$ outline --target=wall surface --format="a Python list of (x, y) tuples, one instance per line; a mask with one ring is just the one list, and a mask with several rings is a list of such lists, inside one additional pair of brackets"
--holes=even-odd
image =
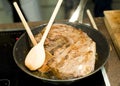
[[(49, 20), (51, 15), (52, 15), (52, 13), (57, 2), (57, 0), (39, 0), (39, 4), (38, 2), (39, 6), (40, 11), (41, 10), (40, 14), (41, 16), (41, 20)], [(10, 10), (9, 12), (10, 9), (7, 8), (10, 6), (6, 6), (6, 9), (4, 5), (3, 6), (3, 1), (7, 1), (5, 0), (0, 0), (0, 23), (12, 23), (13, 22), (12, 18), (12, 14)], [(56, 19), (64, 19), (65, 14), (64, 11), (64, 7), (63, 4), (59, 11), (57, 16)], [(120, 9), (120, 0), (113, 0), (112, 7), (114, 9)], [(93, 9), (94, 5), (92, 1), (93, 0), (88, 0), (88, 2), (86, 6), (86, 9), (89, 8), (93, 14)], [(85, 16), (86, 18), (86, 13)]]

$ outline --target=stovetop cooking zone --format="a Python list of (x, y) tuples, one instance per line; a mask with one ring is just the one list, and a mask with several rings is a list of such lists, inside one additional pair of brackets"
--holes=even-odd
[[(22, 30), (18, 31), (4, 31), (0, 32), (0, 86), (35, 86), (33, 85), (38, 86), (51, 86), (51, 84), (49, 83), (42, 82), (42, 81), (33, 77), (28, 75), (28, 74), (25, 73), (19, 68), (18, 67), (14, 61), (13, 56), (13, 48), (15, 43), (24, 31), (25, 30)], [(105, 86), (105, 85), (102, 74), (101, 70), (99, 71), (93, 75), (92, 75), (88, 77), (72, 83), (72, 84), (66, 86), (89, 86), (87, 85), (94, 86)], [(65, 86), (67, 85), (63, 85), (61, 86)], [(53, 84), (52, 86), (54, 86)], [(57, 86), (59, 86), (58, 84)]]

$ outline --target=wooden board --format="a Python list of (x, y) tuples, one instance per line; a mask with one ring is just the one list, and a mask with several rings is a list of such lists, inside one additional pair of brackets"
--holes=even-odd
[(104, 11), (105, 18), (104, 16), (104, 18), (105, 24), (109, 33), (110, 33), (110, 35), (114, 44), (120, 58), (120, 10), (112, 10), (110, 11)]

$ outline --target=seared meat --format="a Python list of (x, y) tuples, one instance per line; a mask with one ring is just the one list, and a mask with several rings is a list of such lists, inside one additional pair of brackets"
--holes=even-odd
[(68, 79), (76, 77), (80, 77), (84, 76), (88, 74), (94, 70), (95, 63), (96, 45), (94, 41), (84, 32), (73, 27), (65, 24), (54, 24), (51, 28), (51, 29), (45, 42), (45, 49), (49, 51), (53, 56), (54, 57), (50, 59), (47, 64), (48, 66), (56, 77), (60, 79)]

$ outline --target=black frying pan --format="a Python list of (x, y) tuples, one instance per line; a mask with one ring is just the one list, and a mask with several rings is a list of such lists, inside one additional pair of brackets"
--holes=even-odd
[[(21, 69), (28, 74), (32, 76), (41, 80), (53, 83), (68, 83), (78, 80), (83, 79), (90, 76), (95, 73), (99, 70), (100, 70), (103, 65), (104, 67), (104, 65), (106, 62), (108, 58), (109, 52), (109, 45), (105, 37), (98, 31), (91, 27), (90, 26), (78, 23), (62, 22), (62, 23), (66, 24), (71, 25), (79, 29), (83, 29), (81, 30), (83, 31), (89, 35), (96, 43), (97, 48), (98, 60), (96, 60), (95, 69), (94, 71), (87, 75), (83, 77), (76, 78), (67, 80), (60, 80), (48, 79), (40, 76), (38, 71), (35, 71), (33, 72), (26, 68), (26, 65), (25, 67), (24, 62), (25, 58), (31, 47), (30, 48), (30, 43), (29, 38), (27, 34), (28, 33), (24, 33), (15, 44), (14, 46), (13, 53), (14, 59), (16, 63), (20, 68)], [(45, 24), (39, 26), (35, 28), (34, 28), (32, 32), (34, 33), (34, 35), (38, 33), (47, 25)]]

